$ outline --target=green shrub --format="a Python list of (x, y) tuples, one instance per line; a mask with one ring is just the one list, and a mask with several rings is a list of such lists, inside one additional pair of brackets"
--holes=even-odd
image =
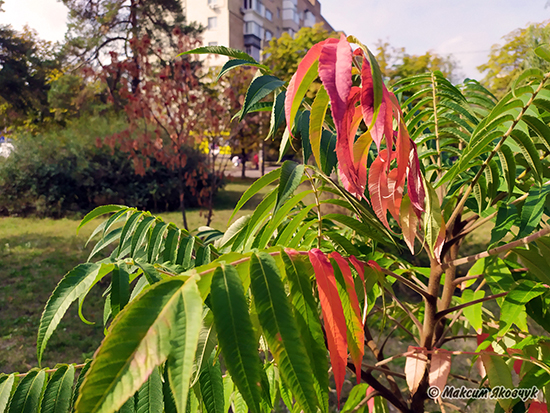
[[(21, 215), (36, 214), (40, 216), (60, 217), (68, 213), (88, 211), (98, 205), (109, 203), (121, 203), (158, 211), (176, 210), (179, 206), (178, 182), (176, 173), (158, 162), (154, 158), (150, 158), (151, 166), (143, 176), (135, 174), (133, 162), (125, 152), (96, 144), (97, 139), (117, 132), (124, 126), (124, 122), (115, 118), (91, 118), (74, 122), (62, 130), (52, 130), (34, 136), (30, 134), (19, 136), (14, 140), (16, 150), (6, 159), (0, 159), (0, 213)], [(189, 148), (187, 171), (196, 169), (203, 156), (195, 150)], [(199, 207), (196, 197), (190, 196), (186, 200), (188, 207)], [(199, 182), (197, 190), (204, 186), (204, 182)], [(214, 178), (209, 177), (207, 182)]]

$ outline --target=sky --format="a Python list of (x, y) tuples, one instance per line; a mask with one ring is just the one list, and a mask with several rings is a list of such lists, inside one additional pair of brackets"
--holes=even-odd
[[(387, 42), (392, 46), (398, 48), (404, 47), (409, 54), (423, 54), (429, 50), (443, 55), (452, 54), (459, 65), (462, 76), (478, 79), (483, 78), (475, 67), (486, 62), (491, 46), (502, 42), (502, 37), (513, 30), (535, 23), (550, 19), (550, 0), (321, 0), (322, 14), (336, 30), (342, 30), (355, 36), (373, 50), (379, 40)], [(25, 23), (39, 32), (39, 36), (47, 40), (62, 40), (65, 32), (66, 22), (66, 9), (58, 0), (5, 0), (4, 13), (0, 13), (0, 24), (10, 24), (16, 29), (21, 29)]]

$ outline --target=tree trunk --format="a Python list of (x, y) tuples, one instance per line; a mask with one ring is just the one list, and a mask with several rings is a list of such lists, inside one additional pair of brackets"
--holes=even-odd
[[(132, 0), (130, 6), (130, 23), (132, 27), (131, 30), (134, 42), (137, 42), (138, 38), (138, 28), (137, 11), (137, 7), (139, 0)], [(137, 50), (133, 48), (132, 52), (133, 56), (133, 61), (135, 66), (136, 74), (132, 78), (131, 84), (132, 86), (132, 92), (135, 96), (140, 82), (139, 69), (139, 63)]]
[(180, 209), (182, 213), (182, 218), (184, 229), (187, 230), (189, 229), (186, 217), (186, 212), (184, 200), (185, 200), (185, 188), (183, 178), (183, 171), (181, 166), (181, 162), (180, 160), (180, 165), (178, 168), (178, 173), (180, 204)]
[(241, 155), (241, 166), (242, 164), (241, 177), (242, 179), (246, 178), (245, 172), (246, 170), (246, 153), (244, 148), (242, 148)]
[[(212, 220), (213, 214), (213, 195), (217, 188), (218, 184), (218, 177), (216, 171), (215, 163), (216, 159), (216, 155), (212, 154), (211, 165), (211, 170), (213, 178), (213, 181), (210, 186), (208, 205), (208, 213), (206, 226), (210, 226)], [(212, 153), (212, 148), (211, 151)]]
[(265, 142), (262, 138), (261, 144), (260, 155), (260, 160), (261, 176), (264, 176), (265, 174)]

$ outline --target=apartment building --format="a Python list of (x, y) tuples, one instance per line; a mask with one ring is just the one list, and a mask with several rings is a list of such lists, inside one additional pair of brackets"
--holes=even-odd
[[(284, 31), (293, 35), (302, 27), (311, 27), (317, 23), (322, 23), (327, 30), (334, 30), (321, 14), (321, 4), (316, 0), (182, 0), (187, 21), (196, 21), (202, 24), (206, 29), (203, 34), (203, 44), (213, 46), (220, 45), (227, 46), (245, 51), (257, 60), (261, 60), (261, 52), (272, 38), (281, 36)], [(227, 59), (220, 56), (209, 61), (208, 65), (216, 65), (223, 64)]]

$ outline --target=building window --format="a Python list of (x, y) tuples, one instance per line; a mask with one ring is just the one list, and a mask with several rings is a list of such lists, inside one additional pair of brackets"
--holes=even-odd
[(280, 19), (281, 17), (281, 9), (279, 8), (277, 8), (277, 18)]
[(273, 37), (273, 35), (271, 31), (267, 30), (265, 32), (265, 39), (266, 41), (270, 41)]
[(264, 7), (261, 0), (256, 0), (255, 3), (255, 10), (261, 15), (263, 15), (263, 11)]
[(296, 9), (294, 12), (294, 21), (296, 24), (300, 24), (300, 15)]
[(252, 46), (248, 45), (250, 46), (245, 46), (245, 52), (254, 58), (255, 60), (260, 61), (261, 54), (260, 53), (260, 49), (254, 46)]
[(208, 0), (208, 6), (212, 7), (215, 6), (213, 7), (217, 6), (217, 0)]
[(218, 46), (218, 42), (214, 41), (212, 42), (208, 42), (208, 46), (212, 47), (213, 46)]
[(213, 30), (217, 28), (217, 17), (209, 17), (208, 20), (208, 28), (209, 30)]
[(266, 19), (270, 20), (268, 21), (273, 21), (273, 14), (270, 10), (266, 9), (265, 14)]
[(252, 0), (244, 0), (244, 4), (243, 8), (246, 10), (247, 9), (251, 9), (252, 7)]
[(262, 27), (255, 22), (246, 22), (244, 25), (244, 34), (250, 34), (254, 35), (260, 39), (262, 38)]

